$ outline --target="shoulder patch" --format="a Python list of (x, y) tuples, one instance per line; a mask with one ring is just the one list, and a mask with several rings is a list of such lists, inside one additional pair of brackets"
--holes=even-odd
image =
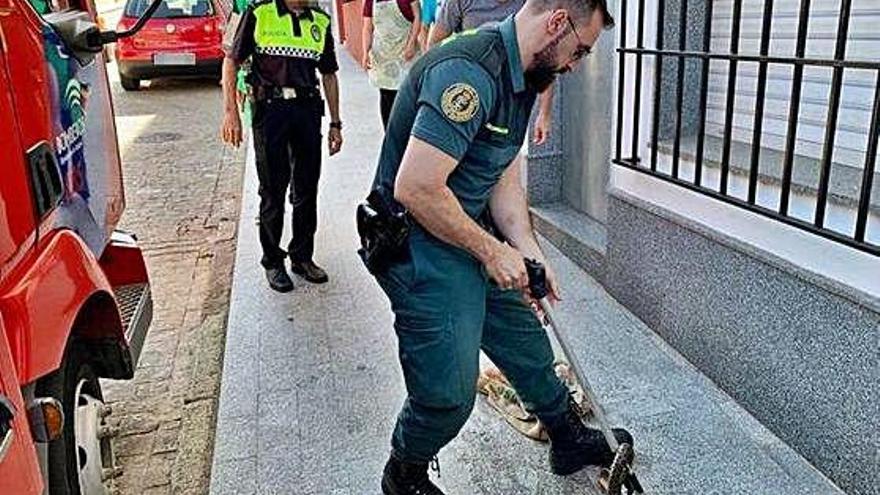
[(470, 121), (476, 114), (479, 107), (480, 101), (478, 93), (471, 85), (464, 83), (455, 83), (446, 88), (442, 94), (441, 101), (441, 108), (446, 117), (455, 122), (462, 123)]

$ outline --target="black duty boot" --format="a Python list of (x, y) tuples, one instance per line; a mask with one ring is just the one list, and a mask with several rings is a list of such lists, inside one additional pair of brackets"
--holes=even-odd
[(321, 284), (328, 282), (328, 276), (326, 272), (312, 261), (299, 262), (293, 261), (291, 263), (291, 268), (292, 272), (303, 277), (306, 280), (312, 283)]
[[(587, 465), (595, 465), (607, 467), (612, 463), (615, 454), (611, 451), (603, 435), (600, 430), (587, 427), (575, 411), (570, 402), (568, 411), (551, 424), (547, 424), (547, 428), (551, 446), (549, 460), (552, 472), (558, 475), (569, 475), (578, 471)], [(612, 429), (615, 437), (619, 443), (627, 443), (633, 446), (633, 437), (624, 429)]]
[(442, 491), (429, 480), (428, 471), (429, 463), (411, 463), (398, 460), (392, 455), (385, 466), (381, 483), (383, 494), (388, 495), (445, 495)]
[(267, 279), (270, 287), (274, 290), (278, 292), (284, 293), (292, 291), (294, 287), (293, 283), (284, 266), (280, 264), (280, 266), (271, 267), (265, 269)]

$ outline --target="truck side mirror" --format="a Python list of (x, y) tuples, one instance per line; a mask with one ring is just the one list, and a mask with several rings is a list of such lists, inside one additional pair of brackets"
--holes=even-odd
[(145, 12), (130, 29), (122, 32), (110, 31), (101, 31), (96, 23), (92, 21), (88, 12), (80, 11), (68, 11), (51, 14), (45, 17), (47, 22), (52, 25), (74, 54), (83, 63), (88, 63), (101, 51), (104, 45), (116, 42), (118, 39), (132, 36), (138, 32), (152, 16), (164, 0), (152, 0)]
[(101, 49), (101, 45), (94, 43), (100, 33), (98, 27), (92, 20), (88, 11), (69, 10), (62, 12), (47, 14), (44, 19), (53, 27), (56, 32), (64, 41), (67, 47), (80, 62), (84, 64), (89, 63)]

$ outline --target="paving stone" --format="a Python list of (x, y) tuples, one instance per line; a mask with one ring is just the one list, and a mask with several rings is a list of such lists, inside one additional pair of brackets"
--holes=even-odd
[(211, 484), (211, 493), (217, 495), (248, 495), (257, 494), (257, 479), (256, 458), (227, 461), (221, 461), (214, 465)]
[(114, 449), (114, 453), (118, 458), (147, 455), (151, 453), (151, 448), (153, 436), (148, 433), (147, 434), (131, 435), (123, 436), (116, 439), (113, 444)]
[(210, 400), (200, 400), (186, 405), (181, 426), (181, 443), (173, 467), (173, 486), (175, 493), (204, 493), (209, 483), (214, 440), (215, 416), (216, 405)]
[(143, 495), (170, 495), (173, 493), (170, 484), (166, 484), (158, 487), (150, 487), (143, 491)]
[(153, 415), (139, 413), (128, 416), (122, 417), (119, 424), (121, 431), (121, 436), (138, 435), (152, 432), (158, 429), (159, 424), (157, 419), (152, 416)]
[(214, 447), (214, 456), (223, 461), (228, 461), (251, 458), (257, 455), (259, 442), (258, 427), (258, 419), (252, 416), (241, 416), (243, 417), (226, 418), (222, 417), (218, 419), (217, 428), (232, 432), (231, 434), (219, 437)]
[(176, 452), (179, 444), (180, 426), (180, 421), (173, 421), (167, 425), (163, 425), (155, 434), (153, 439), (152, 454), (158, 454)]
[(175, 456), (174, 452), (161, 454), (151, 456), (143, 481), (143, 486), (147, 488), (169, 486), (170, 490), (172, 466)]
[(124, 470), (123, 475), (114, 481), (114, 488), (118, 493), (125, 494), (141, 493), (146, 487), (144, 483), (146, 478), (146, 474), (150, 461), (150, 455), (144, 455), (134, 456), (127, 458), (122, 458), (118, 459)]
[(215, 399), (219, 393), (223, 354), (226, 319), (225, 313), (212, 315), (206, 318), (198, 330), (187, 337), (192, 343), (195, 353), (194, 362), (189, 374), (188, 384), (185, 399), (186, 403), (202, 399)]
[(157, 366), (142, 366), (137, 368), (137, 379), (145, 381), (164, 381), (171, 377), (173, 369), (171, 362)]

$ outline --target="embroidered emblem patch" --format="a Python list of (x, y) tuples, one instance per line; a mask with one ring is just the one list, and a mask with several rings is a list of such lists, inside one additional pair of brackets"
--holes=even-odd
[(441, 104), (442, 110), (446, 117), (455, 122), (462, 123), (470, 121), (475, 115), (479, 106), (479, 97), (477, 91), (471, 86), (465, 83), (456, 83), (446, 88), (443, 93), (441, 99)]
[(310, 31), (311, 31), (311, 35), (316, 43), (321, 41), (321, 33), (320, 28), (316, 25), (313, 24)]

